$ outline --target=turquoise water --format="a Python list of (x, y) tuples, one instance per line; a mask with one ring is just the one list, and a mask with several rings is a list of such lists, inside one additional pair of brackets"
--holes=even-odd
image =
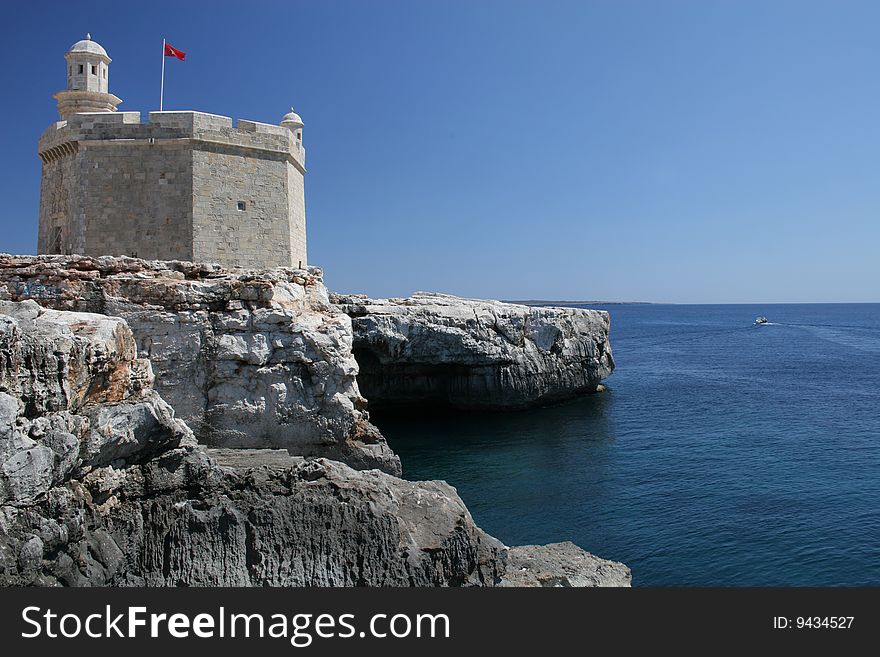
[[(572, 540), (593, 553), (627, 563), (632, 568), (634, 585), (813, 585), (880, 585), (880, 304), (826, 305), (611, 305), (612, 340), (617, 369), (607, 382), (608, 391), (549, 408), (503, 413), (375, 414), (374, 418), (402, 459), (406, 478), (446, 480), (456, 487), (480, 526), (509, 545)], [(752, 326), (755, 316), (766, 315), (773, 324)]]

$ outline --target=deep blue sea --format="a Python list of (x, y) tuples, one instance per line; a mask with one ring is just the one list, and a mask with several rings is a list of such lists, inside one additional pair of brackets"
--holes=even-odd
[[(397, 413), (374, 415), (377, 423), (401, 458), (407, 479), (445, 479), (456, 487), (480, 526), (509, 545), (571, 540), (599, 556), (622, 561), (632, 568), (634, 586), (880, 585), (880, 304), (785, 305), (596, 305), (611, 312), (613, 353), (618, 367), (606, 382), (608, 391), (544, 409), (501, 413), (438, 412), (428, 418)], [(766, 315), (772, 324), (753, 326), (756, 315)]]

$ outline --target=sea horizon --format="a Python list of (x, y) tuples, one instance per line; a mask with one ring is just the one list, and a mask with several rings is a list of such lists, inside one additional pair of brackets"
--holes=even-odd
[(578, 301), (537, 299), (533, 300), (513, 300), (501, 299), (506, 303), (525, 305), (553, 305), (580, 306), (589, 304), (598, 305), (666, 305), (689, 306), (725, 306), (738, 305), (742, 306), (757, 305), (878, 305), (880, 301), (777, 301), (771, 302), (749, 301), (725, 302), (679, 302), (657, 301), (606, 301), (594, 300)]
[[(502, 414), (442, 412), (431, 415), (370, 412), (373, 419), (401, 459), (406, 479), (444, 479), (456, 487), (479, 525), (507, 544), (535, 544), (571, 540), (590, 552), (631, 566), (634, 586), (865, 586), (880, 583), (880, 481), (876, 476), (880, 463), (880, 303), (841, 304), (656, 304), (611, 306), (611, 343), (617, 368), (604, 382), (606, 391), (546, 407)], [(771, 323), (757, 326), (753, 318), (763, 311)]]

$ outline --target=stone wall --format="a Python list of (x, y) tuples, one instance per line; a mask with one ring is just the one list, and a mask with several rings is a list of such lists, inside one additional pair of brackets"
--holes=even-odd
[(306, 257), (307, 251), (304, 179), (303, 173), (296, 167), (288, 163), (287, 168), (287, 182), (289, 205), (289, 242), (291, 246), (291, 266), (302, 267), (307, 265)]
[[(193, 225), (193, 260), (201, 262), (219, 262), (237, 266), (255, 266), (260, 263), (273, 262), (286, 266), (298, 264), (291, 262), (290, 229), (288, 222), (289, 207), (287, 177), (288, 164), (283, 160), (264, 157), (254, 157), (246, 149), (206, 145), (201, 145), (192, 152), (194, 220)], [(297, 254), (297, 260), (304, 260), (303, 254)]]
[(85, 248), (78, 253), (126, 255), (150, 259), (162, 257), (170, 259), (189, 259), (192, 252), (193, 201), (192, 146), (171, 140), (152, 144), (142, 142), (130, 144), (120, 140), (82, 141), (78, 156), (83, 162), (81, 187), (84, 191)]
[[(59, 150), (44, 161), (40, 192), (38, 247), (41, 253), (71, 253), (81, 251), (85, 248), (85, 240), (82, 201), (85, 195), (80, 192), (79, 185), (84, 179), (78, 172), (82, 162), (76, 146), (69, 146)], [(73, 226), (78, 227), (76, 231), (72, 230)]]
[(87, 255), (126, 255), (152, 259), (210, 261), (229, 266), (269, 267), (306, 265), (304, 190), (304, 149), (288, 128), (242, 120), (234, 128), (231, 118), (195, 112), (152, 112), (149, 122), (141, 123), (139, 112), (83, 113), (52, 125), (40, 139), (39, 151), (43, 164), (38, 249), (40, 253), (77, 253)]

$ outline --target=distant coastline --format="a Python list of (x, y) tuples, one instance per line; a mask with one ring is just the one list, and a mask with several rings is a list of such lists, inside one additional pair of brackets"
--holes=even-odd
[(568, 306), (591, 305), (652, 305), (652, 302), (636, 301), (610, 301), (588, 300), (576, 301), (578, 300), (539, 300), (531, 299), (529, 300), (504, 300), (505, 303), (516, 304), (530, 306)]

